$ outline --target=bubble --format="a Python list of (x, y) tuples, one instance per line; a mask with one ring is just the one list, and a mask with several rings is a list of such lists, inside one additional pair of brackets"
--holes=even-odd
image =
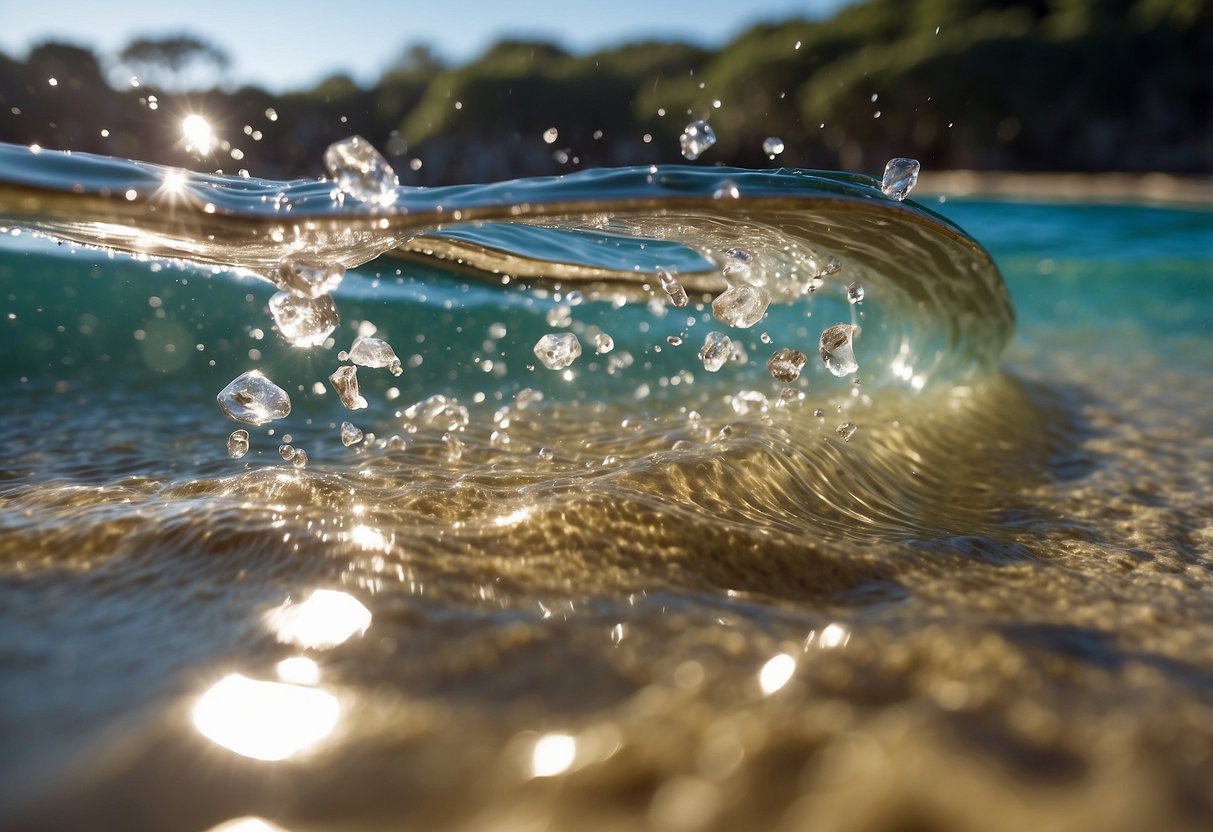
[(852, 282), (847, 287), (847, 299), (852, 304), (857, 304), (863, 301), (865, 292), (863, 286), (856, 282)]
[(342, 281), (345, 271), (344, 267), (339, 264), (307, 259), (292, 255), (282, 258), (273, 277), (273, 281), (279, 289), (305, 298), (315, 298), (333, 293)]
[(280, 445), (278, 450), (281, 458), (285, 461), (290, 461), (295, 457), (296, 450), (290, 443)]
[(300, 469), (305, 468), (307, 465), (309, 460), (307, 452), (301, 448), (297, 448), (291, 461), (295, 468)]
[(687, 306), (689, 301), (688, 295), (683, 287), (673, 274), (663, 269), (658, 268), (657, 274), (661, 287), (669, 297), (673, 305), (678, 308), (682, 308)]
[(719, 332), (711, 331), (707, 335), (703, 346), (697, 355), (708, 372), (717, 372), (726, 363), (732, 352), (732, 343), (729, 337)]
[(821, 335), (819, 348), (821, 359), (834, 376), (841, 377), (854, 373), (859, 369), (853, 350), (853, 340), (859, 331), (858, 326), (840, 323), (827, 328)]
[(366, 140), (359, 136), (354, 136), (331, 144), (324, 153), (324, 162), (330, 176), (336, 183), (341, 192), (362, 202), (388, 207), (396, 203), (399, 180), (393, 169), (379, 152)]
[(847, 421), (838, 425), (835, 432), (839, 437), (848, 442), (853, 437), (857, 430), (857, 425), (853, 422)]
[(892, 158), (886, 165), (882, 180), (881, 189), (885, 195), (898, 201), (902, 201), (916, 185), (920, 170), (920, 164), (917, 160), (905, 158)]
[(317, 346), (323, 343), (336, 328), (340, 319), (335, 303), (329, 295), (323, 295), (315, 298), (296, 295), (289, 292), (278, 292), (270, 298), (269, 309), (281, 333), (295, 347)]
[(696, 120), (687, 125), (680, 137), (681, 154), (688, 160), (696, 160), (704, 152), (716, 143), (716, 136), (713, 130), (705, 120)]
[(354, 410), (363, 409), (368, 406), (366, 399), (361, 396), (359, 384), (357, 377), (357, 368), (353, 366), (342, 366), (329, 376), (330, 384), (338, 395), (342, 403), (347, 409)]
[(549, 369), (557, 370), (566, 368), (576, 360), (581, 354), (581, 344), (573, 333), (550, 333), (541, 337), (534, 347), (534, 355)]
[(595, 349), (597, 354), (605, 354), (611, 352), (614, 348), (614, 343), (613, 339), (609, 334), (603, 333), (598, 333), (594, 339)]
[(230, 434), (227, 441), (227, 450), (230, 457), (234, 459), (240, 458), (246, 455), (249, 449), (249, 434), (247, 430), (241, 429), (237, 429)]
[(762, 144), (763, 152), (772, 158), (783, 153), (785, 149), (785, 145), (782, 139), (773, 136), (765, 139)]
[(712, 302), (713, 315), (722, 322), (738, 328), (749, 328), (758, 322), (765, 314), (770, 301), (770, 295), (760, 287), (745, 283), (731, 286)]
[(291, 413), (291, 402), (288, 394), (263, 375), (260, 371), (254, 370), (242, 374), (229, 383), (217, 396), (217, 401), (222, 411), (231, 418), (248, 423), (258, 425), (283, 418)]
[(363, 431), (348, 421), (343, 421), (340, 427), (340, 437), (344, 446), (349, 447), (362, 441), (364, 437)]
[(355, 339), (348, 355), (348, 360), (357, 365), (372, 368), (388, 368), (393, 376), (400, 376), (402, 372), (401, 363), (393, 349), (385, 340), (375, 337), (360, 337)]
[(774, 353), (767, 363), (767, 367), (771, 376), (780, 381), (791, 382), (799, 378), (801, 370), (807, 361), (807, 356), (801, 351), (789, 348), (781, 348)]

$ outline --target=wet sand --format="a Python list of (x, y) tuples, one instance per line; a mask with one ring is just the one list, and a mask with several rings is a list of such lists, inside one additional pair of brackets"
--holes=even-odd
[(935, 171), (924, 169), (913, 197), (921, 202), (927, 196), (973, 197), (978, 196), (1050, 200), (1079, 200), (1089, 202), (1140, 202), (1207, 206), (1213, 204), (1213, 177), (1151, 173), (1047, 173), (961, 170)]

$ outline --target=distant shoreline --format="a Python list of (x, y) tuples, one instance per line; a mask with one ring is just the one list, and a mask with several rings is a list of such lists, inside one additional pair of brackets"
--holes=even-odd
[(1119, 202), (1124, 201), (1141, 201), (1213, 207), (1213, 176), (1186, 176), (1161, 173), (1026, 173), (1020, 172), (955, 170), (935, 171), (923, 170), (915, 195), (932, 195), (965, 197), (985, 196)]

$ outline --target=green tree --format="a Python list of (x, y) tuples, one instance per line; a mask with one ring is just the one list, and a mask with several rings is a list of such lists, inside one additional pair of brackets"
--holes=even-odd
[(230, 59), (225, 51), (192, 35), (181, 34), (156, 38), (142, 37), (132, 40), (119, 54), (120, 61), (144, 79), (168, 88), (179, 89), (186, 80), (186, 70), (200, 69), (215, 79), (230, 67)]

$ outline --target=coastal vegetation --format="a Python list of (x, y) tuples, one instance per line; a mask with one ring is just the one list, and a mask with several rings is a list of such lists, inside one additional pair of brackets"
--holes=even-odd
[[(890, 155), (914, 156), (933, 169), (1213, 172), (1213, 6), (1202, 0), (866, 0), (823, 20), (793, 20), (755, 26), (718, 50), (677, 42), (632, 43), (588, 54), (574, 54), (554, 43), (506, 40), (462, 66), (449, 65), (425, 45), (408, 45), (372, 86), (336, 74), (309, 88), (274, 94), (254, 86), (223, 86), (228, 57), (222, 48), (186, 35), (137, 39), (115, 56), (98, 55), (78, 44), (37, 44), (22, 58), (0, 55), (0, 141), (95, 152), (209, 170), (277, 178), (320, 175), (324, 147), (350, 134), (361, 134), (384, 151), (408, 184), (439, 184), (569, 172), (583, 167), (680, 162), (678, 136), (691, 119), (708, 119), (719, 141), (699, 162), (757, 167), (774, 165), (877, 170)], [(217, 142), (203, 152), (181, 140), (181, 119), (196, 112), (213, 124)], [(774, 135), (786, 148), (773, 159), (763, 151), (763, 140)]]

